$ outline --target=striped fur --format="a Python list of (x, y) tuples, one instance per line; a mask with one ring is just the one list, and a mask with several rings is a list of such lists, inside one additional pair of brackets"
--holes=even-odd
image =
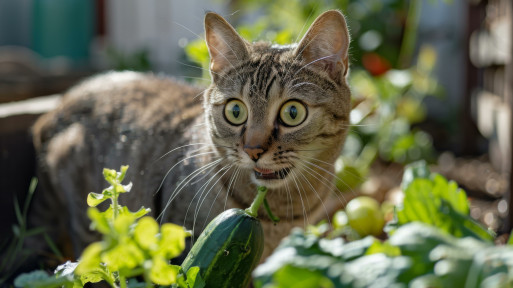
[[(349, 122), (350, 91), (346, 81), (349, 38), (344, 18), (338, 11), (329, 11), (319, 16), (298, 45), (278, 46), (260, 42), (251, 44), (242, 39), (223, 18), (211, 12), (205, 16), (206, 39), (211, 56), (212, 83), (205, 91), (169, 78), (131, 72), (109, 73), (88, 80), (69, 91), (58, 109), (41, 117), (34, 126), (34, 141), (39, 159), (40, 175), (44, 190), (37, 194), (31, 217), (31, 225), (48, 226), (54, 239), (70, 238), (74, 249), (70, 253), (77, 257), (86, 244), (96, 239), (97, 235), (90, 232), (86, 212), (86, 194), (91, 191), (100, 192), (105, 185), (101, 173), (102, 167), (117, 168), (124, 163), (130, 165), (127, 178), (134, 183), (133, 191), (120, 198), (121, 203), (134, 210), (143, 205), (152, 209), (152, 214), (160, 219), (184, 225), (198, 235), (210, 219), (224, 210), (233, 207), (244, 208), (249, 206), (256, 192), (257, 185), (269, 186), (268, 198), (272, 211), (284, 220), (276, 227), (262, 215), (266, 241), (264, 254), (268, 254), (289, 231), (291, 227), (312, 223), (329, 214), (335, 202), (342, 205), (333, 192), (333, 164), (342, 148)], [(279, 118), (280, 108), (291, 99), (306, 105), (307, 116), (303, 123), (294, 127), (286, 126)], [(240, 99), (248, 109), (248, 120), (241, 125), (231, 125), (224, 115), (225, 106), (230, 99)], [(282, 179), (262, 180), (255, 176), (255, 170), (289, 171)], [(254, 142), (263, 149), (257, 160), (251, 159), (247, 146)]]

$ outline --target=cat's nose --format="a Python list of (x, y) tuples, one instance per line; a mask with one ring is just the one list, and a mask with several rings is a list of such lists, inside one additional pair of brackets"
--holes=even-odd
[(249, 156), (252, 160), (256, 162), (259, 158), (265, 151), (261, 146), (251, 146), (245, 145), (243, 149)]

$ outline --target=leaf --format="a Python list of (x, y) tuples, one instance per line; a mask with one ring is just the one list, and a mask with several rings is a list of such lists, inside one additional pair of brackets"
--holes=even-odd
[(180, 267), (176, 265), (171, 265), (166, 262), (163, 257), (156, 257), (152, 258), (152, 266), (149, 274), (151, 281), (157, 284), (162, 285), (170, 285), (176, 282), (176, 280)]
[(88, 217), (92, 220), (91, 227), (91, 229), (96, 230), (101, 233), (104, 234), (109, 234), (111, 230), (111, 227), (109, 221), (112, 218), (105, 212), (101, 212), (97, 209), (92, 207), (87, 210)]
[(159, 250), (157, 253), (167, 259), (170, 259), (178, 256), (182, 253), (185, 248), (185, 237), (187, 237), (187, 234), (184, 228), (175, 224), (170, 223), (162, 224), (161, 230), (161, 234), (159, 244)]
[(400, 256), (401, 252), (399, 248), (390, 244), (390, 243), (386, 242), (382, 242), (378, 240), (376, 240), (367, 250), (364, 255), (369, 255), (381, 253), (387, 255), (385, 256), (393, 257)]
[(138, 221), (134, 229), (134, 237), (137, 242), (142, 248), (150, 250), (155, 250), (157, 245), (157, 235), (159, 231), (159, 226), (157, 222), (151, 217), (144, 217)]
[(126, 173), (129, 167), (128, 165), (122, 165), (120, 168), (120, 172), (117, 172), (116, 175), (116, 179), (120, 184), (123, 181), (126, 175)]
[(138, 247), (134, 240), (129, 238), (123, 237), (116, 246), (102, 253), (101, 258), (101, 262), (105, 263), (110, 270), (114, 271), (123, 270), (121, 269), (127, 270), (132, 269), (138, 266), (143, 264), (145, 260), (145, 256), (143, 251)]
[(96, 269), (100, 266), (101, 258), (101, 254), (103, 250), (103, 244), (100, 242), (94, 242), (85, 248), (80, 258), (79, 264), (76, 268), (74, 272), (78, 275), (85, 274)]
[(307, 269), (291, 266), (293, 265), (286, 265), (278, 270), (273, 276), (273, 280), (276, 286), (272, 287), (285, 287), (306, 288), (315, 287), (324, 288), (328, 288), (335, 287), (332, 281), (321, 273), (317, 271), (312, 271)]
[(189, 269), (186, 274), (187, 276), (187, 283), (190, 288), (202, 288), (206, 286), (205, 282), (201, 276), (199, 267), (195, 266), (190, 268)]
[(117, 176), (117, 172), (116, 171), (112, 169), (105, 168), (104, 167), (103, 172), (104, 179), (112, 185), (115, 185), (117, 181), (116, 180)]
[(430, 173), (431, 173), (428, 167), (426, 162), (422, 160), (423, 161), (418, 161), (410, 164), (405, 167), (405, 170), (403, 174), (403, 180), (402, 178), (401, 188), (403, 191), (407, 189), (410, 184), (416, 179), (421, 178), (426, 179), (430, 177)]
[(107, 200), (111, 197), (107, 197), (103, 194), (100, 194), (91, 192), (90, 194), (89, 192), (87, 199), (87, 203), (89, 207), (95, 207), (106, 200)]
[(60, 287), (64, 287), (62, 286), (68, 287), (73, 284), (73, 277), (69, 276), (70, 275), (58, 277), (48, 274), (44, 271), (40, 270), (36, 270), (29, 273), (25, 273), (18, 276), (14, 281), (14, 285), (17, 287), (35, 288), (42, 287), (47, 288)]
[(104, 280), (109, 283), (115, 283), (116, 279), (112, 273), (108, 271), (108, 269), (104, 266), (106, 265), (99, 265), (98, 267), (80, 275), (80, 281), (83, 286), (87, 283), (97, 283)]
[(465, 191), (459, 188), (457, 184), (452, 181), (448, 181), (442, 176), (436, 173), (430, 174), (429, 170), (426, 163), (422, 161), (414, 163), (408, 166), (404, 172), (402, 185), (405, 195), (402, 206), (399, 206), (396, 212), (398, 226), (411, 222), (418, 221), (438, 227), (443, 231), (457, 237), (464, 237), (469, 236), (488, 241), (492, 241), (495, 236), (469, 216), (469, 205)]

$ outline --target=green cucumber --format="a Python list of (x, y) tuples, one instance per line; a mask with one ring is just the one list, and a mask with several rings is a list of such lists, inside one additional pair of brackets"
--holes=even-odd
[(222, 213), (209, 223), (196, 242), (182, 264), (182, 269), (186, 272), (192, 267), (199, 266), (199, 272), (207, 287), (211, 288), (220, 287), (225, 287), (244, 288), (248, 286), (251, 279), (251, 272), (259, 262), (264, 249), (264, 237), (262, 227), (260, 221), (256, 217), (258, 209), (264, 200), (267, 189), (264, 187), (259, 187), (257, 196), (250, 208), (244, 210), (236, 208), (230, 209)]

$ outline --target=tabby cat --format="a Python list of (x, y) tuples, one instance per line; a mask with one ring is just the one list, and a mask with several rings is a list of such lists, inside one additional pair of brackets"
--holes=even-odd
[(74, 256), (98, 236), (89, 230), (86, 199), (88, 192), (100, 192), (106, 185), (101, 173), (104, 167), (119, 169), (122, 164), (130, 165), (126, 179), (134, 183), (132, 191), (120, 198), (121, 204), (135, 210), (142, 206), (151, 208), (153, 216), (193, 229), (196, 236), (215, 215), (230, 207), (248, 208), (260, 184), (270, 188), (267, 198), (273, 212), (283, 220), (275, 227), (264, 214), (262, 218), (265, 236), (266, 256), (293, 227), (313, 223), (326, 216), (339, 200), (333, 193), (333, 163), (341, 151), (349, 124), (350, 90), (347, 84), (349, 35), (343, 15), (337, 11), (327, 11), (316, 19), (298, 45), (279, 46), (261, 42), (248, 44), (221, 16), (208, 12), (205, 17), (206, 41), (210, 55), (210, 68), (212, 83), (206, 90), (162, 76), (132, 72), (112, 72), (89, 79), (67, 92), (58, 108), (38, 119), (33, 128), (34, 142), (37, 151), (43, 190), (37, 193), (31, 220), (32, 225), (47, 227), (58, 244), (71, 239)]

